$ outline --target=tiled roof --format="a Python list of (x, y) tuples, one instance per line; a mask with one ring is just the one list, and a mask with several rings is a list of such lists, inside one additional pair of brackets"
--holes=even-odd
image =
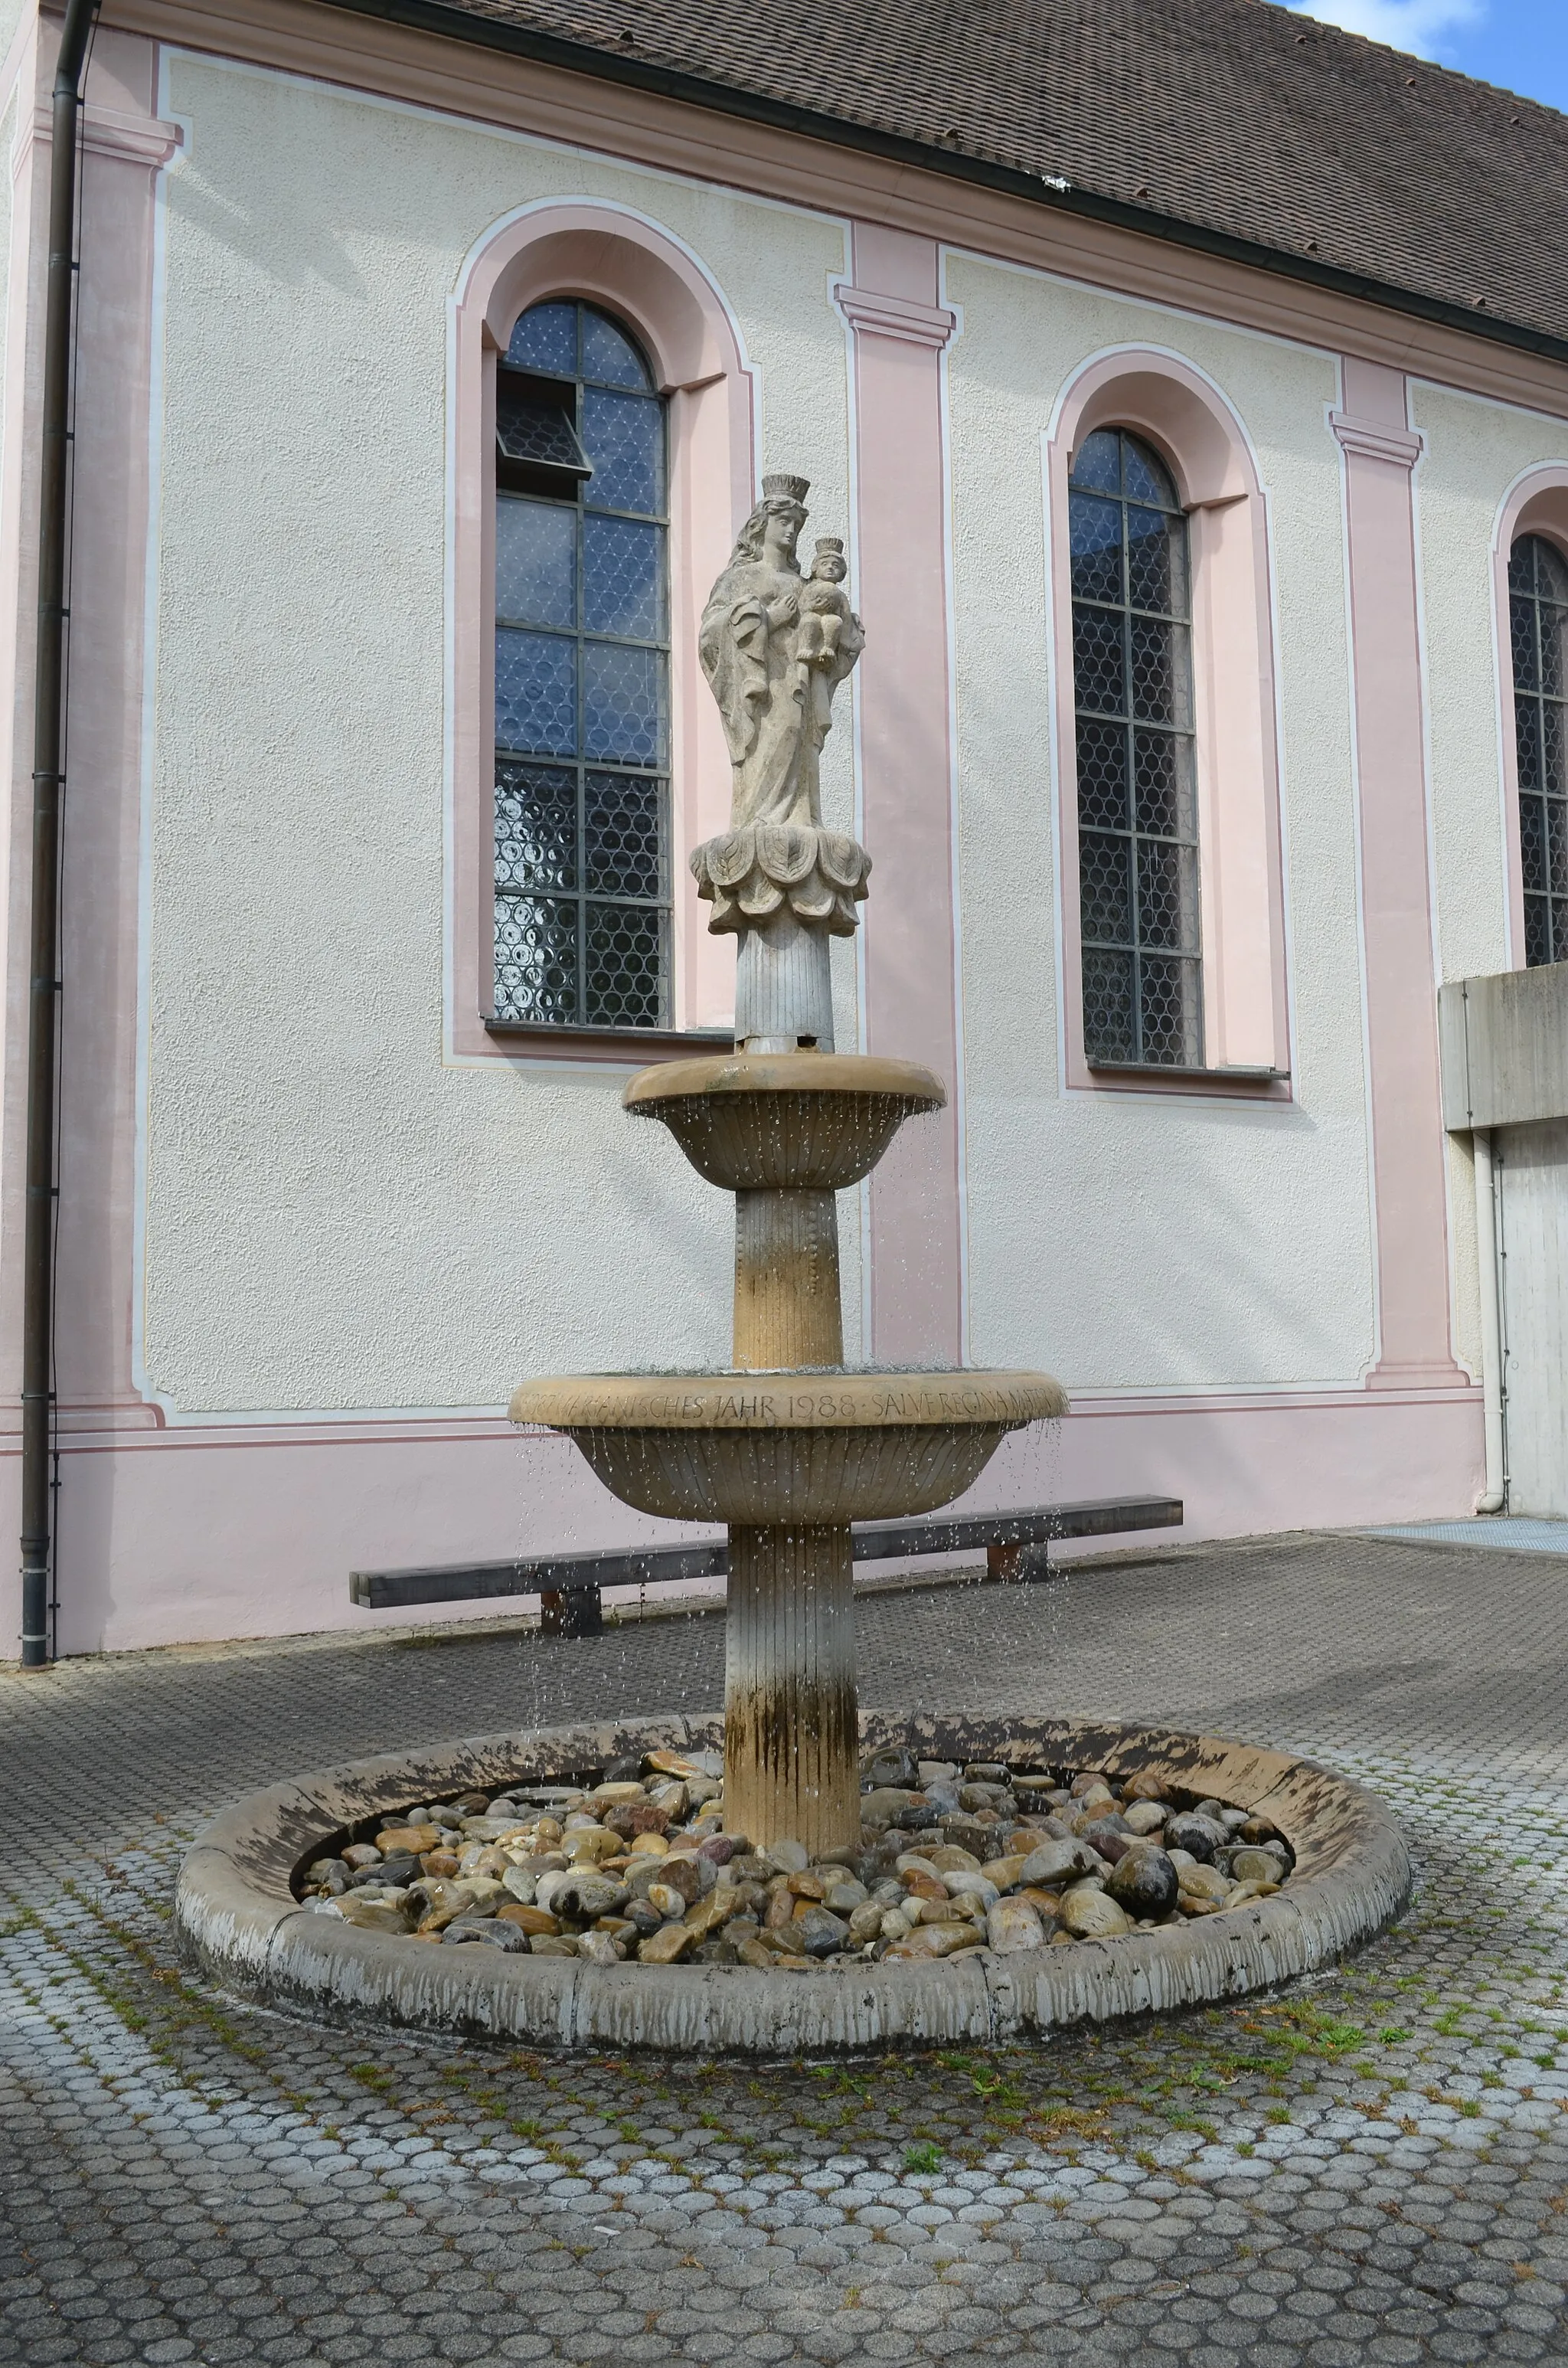
[(1209, 245), (1246, 245), (1304, 276), (1374, 283), (1415, 309), (1461, 313), (1484, 333), (1568, 347), (1568, 117), (1260, 0), (756, 0), (740, 6), (706, 0), (347, 0), (347, 5), (483, 39), (705, 99), (876, 146), (925, 150), (942, 169), (1003, 179), (1064, 177), (1073, 191), (1056, 199)]

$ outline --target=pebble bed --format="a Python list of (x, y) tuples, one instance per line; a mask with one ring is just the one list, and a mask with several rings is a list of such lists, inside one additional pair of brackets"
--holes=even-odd
[(1119, 1780), (1102, 1774), (919, 1760), (903, 1750), (881, 1750), (862, 1766), (861, 1842), (816, 1862), (792, 1839), (758, 1849), (723, 1828), (721, 1756), (658, 1751), (611, 1765), (597, 1781), (537, 1785), (411, 1806), (306, 1869), (298, 1888), (313, 1910), (410, 1941), (616, 1962), (812, 1972), (858, 1969), (873, 1961), (942, 1958), (976, 1949), (1003, 1953), (1103, 1939), (1230, 1910), (1278, 1891), (1294, 1863), (1283, 1836), (1243, 1807), (1181, 1795), (1151, 1772)]

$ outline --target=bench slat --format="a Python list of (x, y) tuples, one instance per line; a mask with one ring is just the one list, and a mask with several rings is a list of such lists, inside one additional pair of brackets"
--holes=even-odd
[[(630, 1552), (579, 1552), (526, 1560), (352, 1573), (349, 1581), (350, 1601), (359, 1609), (389, 1609), (419, 1604), (533, 1595), (597, 1596), (605, 1587), (671, 1585), (728, 1573), (727, 1539), (722, 1535)], [(926, 1519), (856, 1524), (851, 1534), (854, 1560), (864, 1561), (965, 1552), (983, 1547), (1040, 1545), (1057, 1541), (1180, 1525), (1184, 1516), (1181, 1499), (1153, 1496), (1096, 1500), (946, 1520)]]

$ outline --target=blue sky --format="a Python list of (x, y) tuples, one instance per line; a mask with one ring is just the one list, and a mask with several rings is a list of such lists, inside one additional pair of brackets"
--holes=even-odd
[(1301, 10), (1391, 45), (1429, 58), (1475, 77), (1531, 97), (1568, 113), (1568, 0), (1316, 0)]

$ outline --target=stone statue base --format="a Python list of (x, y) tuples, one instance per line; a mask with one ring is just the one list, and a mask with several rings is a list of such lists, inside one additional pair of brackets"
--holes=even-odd
[(871, 859), (853, 838), (818, 825), (750, 824), (735, 827), (697, 847), (689, 860), (700, 897), (714, 904), (709, 928), (715, 933), (744, 931), (788, 906), (800, 918), (835, 935), (854, 935), (859, 918), (854, 906), (867, 896)]
[(835, 1048), (828, 938), (853, 935), (859, 922), (856, 905), (866, 897), (870, 858), (854, 839), (819, 825), (744, 825), (700, 845), (689, 859), (700, 896), (713, 905), (709, 929), (739, 937), (735, 1036), (742, 1048), (757, 1053)]

